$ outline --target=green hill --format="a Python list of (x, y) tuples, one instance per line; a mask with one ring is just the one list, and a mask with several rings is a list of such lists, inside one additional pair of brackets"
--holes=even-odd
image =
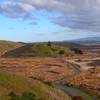
[(51, 44), (53, 45), (48, 46), (50, 45), (44, 44), (28, 44), (26, 45), (25, 45), (21, 47), (10, 51), (4, 54), (3, 57), (50, 57), (65, 56), (70, 56), (74, 54), (69, 48), (57, 45)]
[(22, 46), (23, 44), (15, 42), (8, 41), (4, 41), (0, 40), (0, 54), (4, 53), (5, 52), (9, 51)]
[(24, 78), (20, 76), (17, 76), (13, 74), (13, 75), (4, 71), (1, 71), (0, 69), (0, 100), (70, 100), (70, 97), (63, 92), (59, 90), (54, 88), (54, 87), (47, 85), (37, 80), (30, 79)]

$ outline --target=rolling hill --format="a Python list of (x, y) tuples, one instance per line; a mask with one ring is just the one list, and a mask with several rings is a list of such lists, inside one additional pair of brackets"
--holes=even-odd
[(59, 90), (54, 87), (53, 87), (49, 85), (47, 85), (37, 80), (33, 79), (26, 78), (13, 74), (0, 70), (0, 100), (71, 100), (69, 96), (62, 91)]
[(5, 52), (12, 50), (19, 47), (23, 46), (23, 44), (15, 42), (7, 41), (0, 40), (0, 55)]
[(96, 44), (100, 44), (100, 37), (89, 37), (85, 38), (81, 38), (73, 41), (73, 42), (83, 44), (90, 44), (95, 45)]
[(60, 42), (54, 42), (54, 44), (55, 44), (66, 47), (73, 48), (80, 48), (85, 46), (78, 43), (76, 43), (72, 41), (62, 41)]
[(57, 45), (52, 44), (51, 46), (50, 46), (46, 44), (28, 44), (26, 45), (25, 45), (21, 47), (15, 49), (5, 53), (3, 56), (4, 57), (50, 57), (65, 56), (70, 56), (74, 54), (73, 51), (72, 52), (69, 48)]

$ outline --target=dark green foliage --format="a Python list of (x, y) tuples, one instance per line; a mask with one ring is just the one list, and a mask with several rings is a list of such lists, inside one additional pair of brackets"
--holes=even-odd
[(51, 87), (55, 87), (53, 83), (51, 82), (46, 82), (44, 83)]
[(11, 98), (11, 100), (44, 100), (42, 99), (36, 99), (35, 95), (31, 93), (23, 93), (21, 96), (17, 95), (13, 92), (12, 91), (9, 95)]
[(60, 50), (59, 53), (61, 55), (65, 54), (65, 50)]
[(34, 94), (30, 93), (23, 93), (22, 97), (20, 98), (23, 100), (36, 100), (36, 98)]

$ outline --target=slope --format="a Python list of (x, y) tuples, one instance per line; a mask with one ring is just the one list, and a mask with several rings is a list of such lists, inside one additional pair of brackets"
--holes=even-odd
[(4, 54), (3, 57), (50, 57), (65, 56), (70, 56), (74, 54), (69, 48), (56, 45), (52, 44), (53, 45), (49, 46), (46, 44), (28, 44), (26, 45), (21, 47), (10, 51)]
[(29, 79), (19, 76), (17, 76), (13, 74), (0, 70), (0, 100), (70, 100), (70, 97), (63, 92), (59, 90), (54, 88), (55, 87), (49, 86), (37, 80), (33, 80)]
[(7, 41), (0, 40), (0, 55), (6, 52), (14, 49), (22, 46), (23, 44), (15, 42)]

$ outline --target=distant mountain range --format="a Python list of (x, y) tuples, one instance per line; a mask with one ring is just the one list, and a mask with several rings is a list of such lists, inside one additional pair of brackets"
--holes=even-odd
[(86, 45), (91, 44), (91, 45), (98, 44), (96, 45), (100, 44), (100, 37), (90, 37), (86, 38), (82, 38), (75, 40), (72, 41), (75, 43), (84, 44), (88, 44)]

